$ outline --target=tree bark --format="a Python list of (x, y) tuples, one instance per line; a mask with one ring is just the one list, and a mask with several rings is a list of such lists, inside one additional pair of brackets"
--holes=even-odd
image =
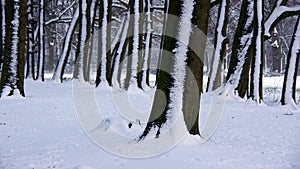
[(281, 104), (284, 105), (289, 104), (294, 102), (295, 104), (296, 100), (295, 96), (296, 90), (296, 84), (295, 86), (297, 75), (297, 69), (299, 62), (300, 49), (299, 45), (300, 39), (300, 15), (299, 15), (295, 26), (294, 31), (287, 58), (287, 62), (286, 69), (284, 77), (284, 81), (282, 90), (281, 99)]
[[(189, 41), (190, 46), (198, 45), (188, 49), (186, 63), (187, 63), (185, 80), (183, 98), (183, 110), (184, 120), (187, 128), (190, 133), (196, 135), (200, 135), (198, 124), (199, 113), (200, 109), (200, 97), (203, 89), (203, 61), (205, 52), (207, 31), (208, 27), (208, 18), (210, 6), (210, 0), (194, 0), (194, 7), (193, 16), (191, 21), (194, 26), (190, 38), (190, 43)], [(198, 49), (195, 51), (193, 50)]]
[(25, 97), (24, 84), (24, 75), (25, 57), (26, 35), (26, 1), (16, 2), (8, 0), (5, 5), (6, 9), (5, 14), (5, 32), (6, 32), (4, 48), (4, 57), (0, 85), (0, 97), (4, 95), (10, 96), (15, 94), (15, 91), (18, 91), (21, 96)]

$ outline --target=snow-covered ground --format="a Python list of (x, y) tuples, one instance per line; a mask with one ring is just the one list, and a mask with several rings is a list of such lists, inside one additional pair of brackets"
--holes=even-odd
[[(199, 144), (194, 138), (189, 136), (177, 146), (166, 153), (146, 159), (135, 159), (119, 157), (103, 150), (90, 140), (80, 126), (74, 106), (72, 92), (72, 85), (70, 81), (61, 84), (50, 82), (42, 83), (26, 80), (26, 99), (14, 98), (0, 99), (0, 169), (45, 169), (49, 168), (70, 169), (139, 169), (156, 169), (165, 168), (180, 169), (184, 168), (219, 169), (277, 169), (300, 168), (300, 112), (296, 110), (291, 110), (287, 107), (282, 107), (277, 104), (263, 104), (258, 106), (254, 103), (234, 98), (227, 98), (223, 116), (218, 128), (210, 140), (203, 144)], [(130, 100), (137, 110), (145, 111), (150, 109), (149, 101), (152, 97), (139, 93), (130, 93)], [(109, 104), (105, 102), (105, 93), (111, 92), (110, 90), (100, 89), (96, 93), (99, 104), (104, 111), (110, 111)], [(280, 77), (276, 78), (265, 79), (265, 85), (269, 87), (281, 87)], [(266, 94), (266, 103), (271, 103), (273, 95), (278, 98), (278, 92)]]

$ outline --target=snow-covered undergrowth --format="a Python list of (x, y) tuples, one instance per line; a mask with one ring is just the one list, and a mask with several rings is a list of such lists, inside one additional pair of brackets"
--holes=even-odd
[[(140, 168), (146, 169), (161, 168), (169, 168), (180, 169), (184, 168), (219, 169), (246, 169), (250, 168), (277, 169), (300, 168), (300, 140), (300, 112), (291, 110), (287, 107), (262, 105), (239, 99), (227, 98), (222, 120), (212, 138), (203, 144), (198, 144), (193, 137), (189, 136), (175, 148), (168, 152), (161, 155), (146, 159), (132, 159), (119, 157), (104, 151), (91, 141), (83, 131), (79, 123), (73, 103), (71, 81), (60, 84), (52, 82), (40, 83), (27, 80), (26, 85), (27, 99), (0, 99), (0, 169), (44, 169), (48, 168), (71, 169), (101, 169), (108, 168), (112, 169), (121, 168), (131, 169)], [(135, 110), (150, 112), (151, 91), (144, 94), (139, 93), (129, 93), (129, 99)], [(113, 109), (110, 104), (105, 102), (105, 94), (112, 90), (99, 89), (96, 93), (97, 100), (103, 112), (108, 113)], [(203, 98), (204, 105), (206, 100)]]

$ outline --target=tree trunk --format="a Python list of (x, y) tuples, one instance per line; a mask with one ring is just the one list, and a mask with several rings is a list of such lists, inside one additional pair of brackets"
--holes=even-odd
[[(4, 0), (0, 0), (1, 9), (2, 11), (1, 10), (2, 15), (1, 13), (2, 16), (0, 26), (2, 27), (0, 27), (2, 31), (1, 30), (0, 41), (1, 41), (0, 44), (0, 69), (1, 71), (3, 60), (3, 47), (4, 43), (5, 31), (5, 12), (4, 8), (5, 4), (4, 6), (5, 1)], [(0, 72), (0, 76), (1, 78), (1, 74)]]
[(62, 52), (61, 53), (56, 67), (54, 71), (54, 73), (52, 79), (58, 82), (62, 82), (63, 80), (64, 70), (67, 63), (71, 48), (71, 44), (72, 34), (73, 36), (77, 23), (78, 25), (79, 12), (79, 8), (77, 8), (73, 16), (72, 20), (70, 24), (64, 40)]
[(107, 13), (107, 25), (106, 32), (107, 30), (106, 43), (106, 61), (106, 79), (108, 83), (109, 86), (112, 86), (112, 65), (111, 46), (111, 30), (112, 12), (112, 0), (108, 0)]
[[(253, 33), (252, 27), (253, 23), (253, 15), (252, 11), (253, 7), (253, 0), (243, 0), (240, 15), (239, 20), (235, 34), (232, 48), (232, 52), (228, 72), (226, 78), (227, 83), (224, 91), (227, 92), (224, 94), (233, 93), (237, 88), (240, 90), (248, 90), (246, 89), (240, 88), (240, 84), (248, 84), (248, 71), (245, 71), (245, 67), (250, 66), (251, 60), (251, 49)], [(242, 86), (246, 87), (249, 85), (244, 85)]]
[(78, 43), (76, 53), (75, 67), (74, 70), (73, 79), (76, 79), (80, 81), (85, 81), (84, 74), (84, 66), (83, 68), (84, 60), (85, 54), (85, 44), (87, 40), (87, 34), (88, 26), (87, 21), (88, 23), (87, 14), (87, 9), (88, 3), (87, 5), (87, 0), (79, 0), (79, 19), (78, 19), (80, 24), (79, 28), (78, 37)]
[[(123, 51), (122, 51), (124, 47), (125, 44), (128, 27), (129, 25), (128, 16), (125, 16), (125, 17), (120, 26), (121, 26), (120, 30), (118, 31), (122, 31), (120, 33), (120, 37), (117, 38), (119, 39), (118, 42), (116, 44), (115, 48), (115, 52), (113, 61), (112, 70), (112, 84), (114, 87), (118, 87), (121, 88), (121, 84), (118, 80), (118, 75), (119, 69), (121, 70), (123, 69), (119, 67), (123, 65), (122, 64), (123, 60), (121, 60), (121, 55)], [(126, 50), (125, 48), (124, 50)]]
[(255, 53), (253, 58), (252, 65), (251, 74), (250, 95), (251, 98), (258, 103), (260, 103), (263, 99), (263, 95), (262, 91), (263, 85), (262, 87), (263, 69), (263, 50), (264, 38), (263, 40), (264, 35), (263, 14), (263, 2), (262, 0), (258, 0), (254, 2), (254, 8), (253, 33), (253, 41), (252, 41)]
[[(208, 26), (208, 18), (210, 6), (210, 0), (194, 0), (194, 8), (192, 20), (191, 20), (193, 25), (197, 25), (192, 29), (191, 36), (189, 44), (193, 48), (189, 48), (187, 54), (187, 58), (186, 62), (187, 64), (185, 81), (183, 99), (183, 111), (185, 123), (187, 128), (190, 133), (196, 135), (200, 135), (198, 124), (199, 113), (200, 107), (200, 97), (203, 89), (203, 61), (205, 52), (206, 42), (206, 38)], [(199, 42), (200, 38), (202, 40)]]
[(139, 63), (141, 51), (140, 46), (141, 48), (140, 40), (141, 40), (139, 35), (140, 29), (140, 16), (139, 12), (140, 6), (140, 1), (142, 0), (129, 0), (130, 16), (130, 23), (129, 25), (127, 37), (129, 37), (128, 46), (128, 47), (127, 68), (125, 81), (124, 83), (124, 87), (127, 91), (131, 84), (132, 85), (138, 85), (138, 80), (137, 74), (138, 76)]
[[(161, 134), (161, 129), (164, 125), (168, 126), (172, 126), (176, 122), (176, 118), (180, 119), (180, 115), (183, 119), (182, 114), (183, 109), (182, 107), (183, 95), (185, 86), (186, 64), (189, 40), (190, 34), (192, 31), (192, 27), (191, 20), (193, 9), (193, 3), (186, 1), (183, 0), (179, 1), (170, 1), (168, 7), (168, 18), (166, 21), (166, 34), (164, 38), (163, 48), (161, 62), (159, 71), (158, 76), (157, 87), (154, 98), (154, 101), (149, 119), (145, 129), (143, 133), (140, 138), (141, 139), (145, 138), (153, 128), (156, 130), (156, 138)], [(179, 25), (175, 27), (174, 25)]]
[(152, 0), (147, 0), (146, 7), (145, 5), (145, 10), (147, 13), (147, 28), (146, 39), (145, 56), (147, 60), (147, 65), (146, 74), (144, 74), (144, 77), (146, 81), (147, 86), (151, 87), (150, 86), (150, 77), (151, 71), (150, 67), (151, 65), (152, 46), (153, 30), (152, 32), (153, 26), (153, 9), (151, 7), (153, 3)]
[(300, 16), (299, 14), (295, 27), (289, 51), (287, 58), (287, 62), (286, 69), (284, 77), (284, 81), (283, 86), (281, 98), (281, 104), (284, 105), (294, 103), (296, 102), (295, 94), (296, 88), (296, 84), (295, 86), (297, 75), (297, 66), (295, 66), (299, 64), (299, 59), (300, 51), (299, 53), (300, 47), (299, 48), (300, 36)]
[(214, 46), (215, 50), (213, 58), (212, 69), (211, 69), (207, 87), (207, 91), (212, 91), (216, 89), (221, 86), (222, 66), (224, 56), (225, 58), (226, 52), (226, 44), (228, 43), (227, 34), (227, 28), (229, 9), (230, 1), (228, 0), (224, 0), (220, 3), (219, 7), (217, 25), (215, 32)]
[(137, 32), (138, 40), (138, 57), (137, 74), (137, 84), (138, 88), (143, 89), (143, 87), (145, 84), (145, 83), (143, 84), (143, 80), (144, 72), (145, 70), (143, 69), (146, 62), (146, 57), (144, 54), (145, 49), (144, 49), (143, 45), (144, 35), (143, 31), (144, 29), (144, 20), (146, 17), (146, 15), (144, 13), (144, 5), (143, 1), (145, 0), (137, 0), (139, 1), (138, 10), (139, 15), (138, 20), (138, 34)]
[(99, 15), (99, 21), (98, 42), (98, 66), (96, 78), (96, 87), (101, 83), (107, 83), (107, 85), (111, 85), (111, 50), (110, 29), (111, 13), (107, 10), (112, 7), (108, 4), (111, 0), (105, 0), (100, 2)]
[(6, 1), (5, 8), (6, 6), (5, 17), (5, 32), (6, 32), (4, 48), (4, 57), (1, 77), (0, 88), (0, 97), (4, 95), (10, 96), (15, 94), (15, 91), (18, 91), (21, 96), (25, 97), (24, 86), (24, 75), (25, 57), (26, 35), (26, 1), (16, 2), (10, 1)]
[(37, 79), (41, 78), (42, 81), (44, 81), (44, 68), (45, 54), (45, 50), (44, 43), (45, 45), (44, 26), (45, 26), (44, 19), (45, 13), (44, 8), (45, 10), (44, 4), (44, 0), (40, 0), (39, 9), (39, 44), (38, 48), (39, 52), (38, 56), (37, 75)]

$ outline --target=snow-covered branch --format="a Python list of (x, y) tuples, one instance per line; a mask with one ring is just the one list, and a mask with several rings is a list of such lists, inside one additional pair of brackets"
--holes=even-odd
[[(275, 26), (283, 19), (289, 16), (291, 16), (295, 15), (300, 14), (300, 6), (294, 7), (281, 6), (277, 6), (273, 11), (271, 15), (269, 17), (265, 22), (265, 36), (271, 37), (270, 33)], [(280, 4), (279, 1), (278, 4)]]
[(63, 19), (62, 16), (75, 5), (76, 1), (75, 1), (71, 4), (63, 11), (55, 18), (51, 19), (50, 20), (45, 22), (45, 25), (48, 25), (58, 21), (62, 19)]

